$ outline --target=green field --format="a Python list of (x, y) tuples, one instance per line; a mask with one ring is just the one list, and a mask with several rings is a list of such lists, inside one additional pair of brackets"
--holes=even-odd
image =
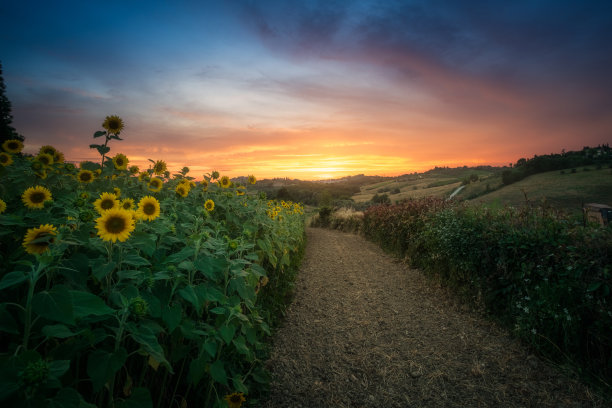
[[(581, 167), (574, 173), (569, 170), (565, 170), (563, 175), (560, 170), (533, 175), (522, 180), (473, 199), (470, 201), (488, 204), (519, 206), (526, 203), (526, 196), (530, 203), (540, 203), (544, 201), (554, 207), (561, 208), (575, 214), (580, 212), (584, 203), (598, 203), (612, 205), (612, 170), (608, 168), (597, 170), (587, 167), (588, 171)], [(463, 190), (457, 197), (466, 199), (470, 192), (477, 188), (476, 184), (483, 184), (479, 182)]]

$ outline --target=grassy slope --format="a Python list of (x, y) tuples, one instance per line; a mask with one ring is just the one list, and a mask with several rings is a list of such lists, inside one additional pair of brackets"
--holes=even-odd
[[(533, 175), (523, 180), (487, 194), (476, 198), (471, 201), (492, 204), (518, 206), (525, 203), (525, 193), (531, 202), (539, 202), (544, 199), (555, 207), (565, 209), (574, 213), (580, 213), (583, 203), (598, 203), (612, 205), (612, 170), (607, 169), (584, 171), (581, 167), (576, 174), (566, 170), (564, 175), (559, 171), (555, 171)], [(465, 197), (464, 192), (460, 192), (459, 198)]]

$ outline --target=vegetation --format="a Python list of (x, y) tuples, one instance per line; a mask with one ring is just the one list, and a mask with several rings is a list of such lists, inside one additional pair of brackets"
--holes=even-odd
[(540, 352), (558, 361), (572, 364), (578, 370), (608, 390), (612, 375), (612, 291), (612, 275), (609, 261), (612, 256), (612, 229), (587, 227), (574, 224), (550, 208), (528, 207), (493, 210), (479, 206), (469, 206), (434, 198), (407, 201), (396, 205), (371, 206), (364, 214), (363, 231), (367, 237), (398, 256), (405, 257), (415, 266), (453, 287), (467, 299), (485, 308), (489, 313)]
[(121, 153), (109, 157), (110, 145), (119, 139), (123, 123), (119, 117), (109, 116), (94, 137), (105, 142), (91, 145), (101, 155), (100, 163), (84, 162), (78, 168), (64, 161), (62, 153), (50, 146), (43, 146), (36, 157), (21, 156), (22, 142), (14, 138), (2, 143), (0, 181), (0, 402), (5, 407), (167, 407), (178, 406), (237, 407), (245, 401), (251, 405), (270, 379), (262, 364), (266, 351), (264, 340), (270, 335), (270, 326), (282, 315), (304, 247), (304, 219), (301, 205), (265, 200), (214, 171), (196, 183), (186, 168), (171, 176), (163, 160), (151, 161), (150, 169), (138, 169)]
[(4, 143), (5, 141), (13, 139), (24, 142), (24, 137), (16, 132), (14, 128), (11, 126), (13, 118), (11, 104), (6, 95), (6, 88), (4, 82), (1, 62), (0, 65), (0, 144)]

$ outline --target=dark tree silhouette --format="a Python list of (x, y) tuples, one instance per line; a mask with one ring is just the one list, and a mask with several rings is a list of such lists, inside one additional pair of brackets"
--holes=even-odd
[(24, 137), (16, 132), (14, 128), (11, 125), (13, 119), (11, 111), (11, 104), (6, 95), (6, 88), (4, 83), (1, 62), (0, 64), (0, 144), (9, 139), (18, 139), (24, 142)]

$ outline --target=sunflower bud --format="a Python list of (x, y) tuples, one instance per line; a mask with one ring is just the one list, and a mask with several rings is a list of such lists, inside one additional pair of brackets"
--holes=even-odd
[(144, 299), (139, 296), (132, 299), (131, 300), (130, 305), (129, 307), (132, 314), (137, 317), (143, 317), (147, 314), (148, 308), (148, 304)]
[(50, 370), (49, 363), (41, 359), (35, 361), (29, 362), (24, 369), (24, 370), (19, 373), (20, 380), (27, 386), (36, 386), (41, 384), (46, 381), (49, 375)]

